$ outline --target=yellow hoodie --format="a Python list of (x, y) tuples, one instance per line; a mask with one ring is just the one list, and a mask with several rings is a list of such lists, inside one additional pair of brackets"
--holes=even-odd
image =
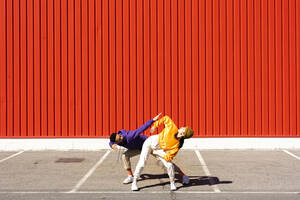
[(166, 153), (166, 154), (163, 158), (168, 162), (172, 161), (175, 156), (179, 150), (180, 141), (179, 140), (175, 138), (175, 134), (178, 133), (178, 128), (169, 116), (165, 116), (160, 119), (161, 120), (156, 121), (153, 125), (154, 128), (157, 128), (164, 123), (165, 127), (159, 134), (159, 142), (160, 148), (164, 150)]

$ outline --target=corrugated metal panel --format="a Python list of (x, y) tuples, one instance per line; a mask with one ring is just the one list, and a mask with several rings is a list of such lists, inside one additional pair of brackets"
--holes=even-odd
[(134, 129), (160, 112), (171, 116), (178, 126), (190, 125), (195, 131), (197, 136), (206, 137), (283, 136), (300, 137), (300, 3), (296, 0), (246, 0), (212, 0), (142, 0), (44, 0), (40, 1), (0, 0), (0, 137), (106, 137), (112, 132), (123, 128)]

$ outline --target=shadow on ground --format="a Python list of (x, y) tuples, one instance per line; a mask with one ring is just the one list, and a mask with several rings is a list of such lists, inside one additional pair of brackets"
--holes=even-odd
[[(233, 182), (231, 181), (220, 181), (218, 177), (208, 176), (189, 176), (190, 180), (189, 184), (187, 184), (177, 187), (177, 190), (184, 187), (189, 187), (203, 185), (207, 185), (226, 184), (230, 184)], [(169, 178), (168, 174), (142, 174), (140, 177), (142, 178), (138, 181), (141, 181), (149, 179), (158, 179)], [(170, 183), (169, 181), (165, 182), (160, 181), (162, 182), (156, 184), (144, 186), (139, 188), (140, 190), (142, 189), (154, 187), (163, 186), (167, 185)], [(175, 177), (175, 182), (180, 183), (182, 183), (182, 180), (180, 176), (176, 174)]]

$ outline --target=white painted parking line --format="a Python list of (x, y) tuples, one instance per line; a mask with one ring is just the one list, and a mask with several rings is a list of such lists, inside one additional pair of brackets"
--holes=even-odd
[(25, 151), (21, 151), (19, 152), (14, 154), (1, 160), (0, 159), (0, 163), (1, 163), (9, 159), (14, 157), (23, 153)]
[(105, 159), (111, 151), (109, 149), (101, 158), (88, 172), (76, 185), (72, 190), (67, 193), (73, 193), (77, 191), (81, 186), (92, 174), (97, 168)]
[(286, 150), (284, 150), (282, 151), (297, 159), (300, 160), (300, 157), (297, 156), (290, 152)]
[[(195, 150), (195, 152), (201, 164), (206, 175), (207, 176), (211, 176), (211, 173), (210, 173), (208, 168), (202, 156), (201, 155), (199, 150)], [(218, 187), (217, 185), (212, 185), (212, 186), (214, 190), (214, 192), (221, 192), (221, 191)]]

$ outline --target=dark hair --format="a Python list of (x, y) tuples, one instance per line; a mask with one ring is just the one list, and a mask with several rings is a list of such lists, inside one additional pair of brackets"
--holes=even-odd
[(179, 150), (183, 145), (184, 143), (184, 138), (180, 138)]
[[(178, 146), (179, 149), (183, 146), (184, 142), (184, 137), (181, 137), (179, 140), (180, 144), (179, 142), (179, 148)], [(179, 134), (177, 132), (174, 136), (178, 141), (177, 135)]]
[(116, 136), (117, 134), (116, 133), (112, 133), (110, 136), (110, 140), (111, 142), (115, 142)]

